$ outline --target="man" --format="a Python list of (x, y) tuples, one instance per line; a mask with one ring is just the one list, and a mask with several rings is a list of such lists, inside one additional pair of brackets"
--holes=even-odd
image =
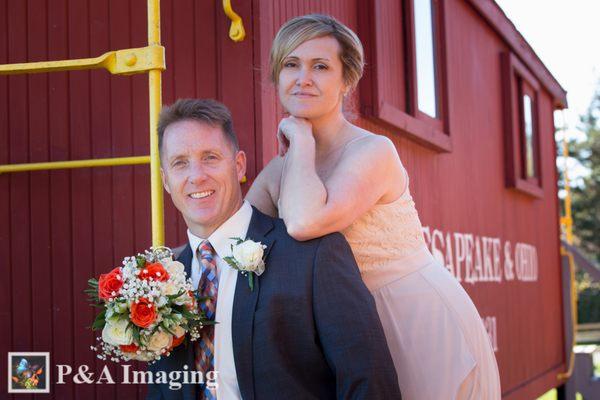
[[(251, 399), (400, 399), (396, 374), (372, 297), (362, 282), (349, 246), (340, 233), (305, 242), (298, 242), (289, 236), (282, 221), (264, 215), (243, 200), (240, 184), (246, 169), (246, 154), (239, 150), (229, 111), (217, 101), (184, 99), (163, 110), (159, 123), (159, 144), (161, 155), (163, 185), (187, 224), (189, 242), (178, 258), (185, 266), (187, 273), (203, 295), (213, 299), (203, 304), (208, 316), (214, 315), (216, 326), (202, 328), (200, 340), (178, 347), (167, 357), (150, 366), (151, 371), (180, 371), (197, 369), (205, 374), (210, 371), (218, 373), (217, 386), (184, 384), (181, 390), (170, 390), (167, 384), (149, 386), (148, 399), (181, 399), (216, 398), (222, 400)], [(254, 276), (252, 289), (247, 277), (231, 267), (223, 258), (230, 256), (234, 236), (263, 243), (266, 269), (260, 276)]]

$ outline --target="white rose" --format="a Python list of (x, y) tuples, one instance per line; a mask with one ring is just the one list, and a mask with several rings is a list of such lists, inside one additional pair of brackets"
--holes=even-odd
[(151, 351), (156, 352), (171, 346), (172, 342), (172, 335), (166, 332), (162, 331), (157, 331), (150, 337), (146, 345), (146, 348)]
[(147, 362), (152, 361), (156, 358), (152, 352), (147, 352), (141, 351), (140, 354), (135, 353), (126, 355), (126, 358), (129, 359), (137, 360)]
[(182, 275), (184, 273), (185, 269), (184, 265), (181, 263), (177, 261), (168, 261), (164, 266), (168, 273), (172, 276)]
[[(170, 300), (175, 304), (178, 305), (182, 305), (190, 302), (191, 301), (190, 297), (186, 291), (174, 299)], [(179, 292), (177, 291), (175, 291), (175, 294)], [(181, 289), (180, 287), (178, 290)]]
[(163, 287), (163, 293), (166, 295), (172, 295), (177, 294), (180, 290), (180, 289), (175, 283), (168, 281)]
[(126, 329), (130, 321), (121, 319), (116, 321), (107, 321), (102, 332), (102, 338), (104, 342), (115, 346), (122, 345), (128, 345), (132, 343), (133, 339), (133, 329)]
[(175, 328), (171, 329), (171, 330), (176, 338), (179, 338), (186, 333), (185, 329), (183, 328), (179, 325), (178, 324)]
[(261, 275), (264, 271), (264, 262), (262, 260), (265, 246), (259, 243), (249, 240), (247, 240), (233, 247), (233, 256), (238, 263), (241, 270), (254, 272), (258, 275)]

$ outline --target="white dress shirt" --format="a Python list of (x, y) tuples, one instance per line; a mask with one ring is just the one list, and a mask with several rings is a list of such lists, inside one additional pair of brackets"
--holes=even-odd
[[(217, 399), (241, 399), (235, 366), (232, 341), (232, 311), (238, 271), (230, 267), (222, 258), (231, 255), (231, 245), (235, 243), (232, 237), (246, 238), (253, 210), (249, 203), (244, 201), (240, 209), (207, 238), (216, 252), (215, 258), (217, 267), (218, 285), (218, 291), (215, 320), (219, 323), (215, 324), (214, 341), (214, 365), (218, 375)], [(193, 254), (191, 267), (192, 283), (197, 289), (201, 274), (200, 265), (197, 256), (197, 250), (204, 238), (197, 237), (188, 230), (189, 243)]]

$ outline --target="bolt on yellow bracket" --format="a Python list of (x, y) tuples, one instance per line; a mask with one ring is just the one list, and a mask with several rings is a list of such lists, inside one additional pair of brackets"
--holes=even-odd
[(236, 13), (233, 10), (231, 6), (231, 0), (223, 0), (223, 7), (224, 11), (228, 18), (232, 21), (229, 31), (229, 38), (235, 42), (239, 42), (244, 40), (245, 36), (245, 31), (241, 17)]
[(153, 45), (141, 48), (135, 48), (112, 51), (105, 53), (99, 57), (82, 59), (78, 59), (59, 61), (50, 61), (26, 63), (8, 64), (0, 65), (0, 75), (5, 74), (15, 74), (36, 73), (73, 70), (102, 69), (108, 70), (111, 74), (120, 75), (126, 75), (147, 72), (151, 70), (165, 70), (165, 50), (163, 46), (157, 45)]

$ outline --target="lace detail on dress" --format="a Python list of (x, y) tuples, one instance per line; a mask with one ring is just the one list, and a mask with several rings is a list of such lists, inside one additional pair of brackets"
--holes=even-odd
[(422, 231), (422, 226), (413, 200), (408, 187), (407, 187), (402, 196), (392, 203), (376, 205), (342, 232), (351, 246), (358, 265), (361, 272), (372, 271), (378, 267), (403, 258), (426, 246)]

